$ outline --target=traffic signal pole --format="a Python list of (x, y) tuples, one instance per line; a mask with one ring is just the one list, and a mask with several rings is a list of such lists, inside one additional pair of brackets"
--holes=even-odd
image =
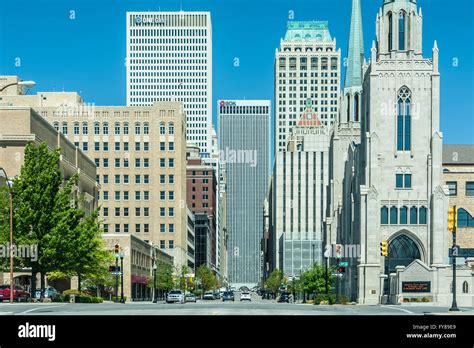
[(455, 205), (454, 207), (453, 220), (454, 222), (452, 228), (453, 243), (452, 254), (452, 258), (453, 280), (453, 288), (452, 286), (453, 296), (452, 305), (449, 311), (459, 311), (459, 308), (457, 307), (456, 294), (456, 254), (455, 256), (454, 250), (456, 246), (456, 240), (457, 214), (457, 210)]

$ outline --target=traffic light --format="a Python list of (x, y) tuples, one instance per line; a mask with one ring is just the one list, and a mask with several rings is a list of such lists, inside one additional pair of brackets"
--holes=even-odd
[(117, 243), (114, 247), (114, 253), (117, 254), (119, 253), (120, 249), (119, 243), (118, 245)]
[(346, 271), (346, 267), (339, 267), (339, 273), (345, 273)]
[(380, 244), (380, 252), (381, 256), (386, 257), (388, 256), (388, 242), (386, 241), (382, 241)]
[(457, 211), (456, 207), (452, 207), (448, 209), (448, 230), (452, 232), (454, 231), (457, 226), (456, 215)]

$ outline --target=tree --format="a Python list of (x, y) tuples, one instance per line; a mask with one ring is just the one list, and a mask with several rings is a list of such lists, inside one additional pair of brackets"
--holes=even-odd
[(181, 268), (177, 281), (177, 287), (182, 290), (185, 291), (186, 291), (188, 287), (188, 283), (187, 276), (189, 272), (189, 268), (185, 265), (184, 264)]
[(283, 283), (284, 279), (284, 275), (282, 270), (276, 269), (274, 269), (269, 276), (265, 282), (265, 289), (271, 292), (271, 293), (275, 295), (278, 291)]
[(213, 289), (217, 286), (217, 279), (214, 273), (205, 265), (200, 265), (202, 266), (199, 266), (196, 272), (196, 281), (200, 286), (202, 290), (202, 294), (207, 291)]
[[(311, 268), (306, 271), (302, 273), (300, 280), (301, 284), (301, 290), (309, 294), (314, 293), (318, 294), (325, 293), (326, 289), (326, 267), (315, 263)], [(332, 287), (331, 286), (335, 279), (336, 278), (332, 275), (336, 270), (331, 266), (328, 270), (328, 290), (330, 291)]]
[[(172, 265), (159, 260), (157, 260), (156, 263), (157, 267), (156, 272), (156, 288), (162, 293), (168, 292), (174, 288), (173, 270), (174, 270)], [(154, 282), (153, 284), (154, 279), (151, 279), (147, 286), (154, 289)]]

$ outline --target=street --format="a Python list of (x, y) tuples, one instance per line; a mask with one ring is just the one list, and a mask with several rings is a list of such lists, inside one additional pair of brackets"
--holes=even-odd
[[(195, 303), (175, 304), (167, 304), (161, 301), (156, 304), (149, 302), (134, 302), (122, 304), (109, 303), (97, 304), (44, 303), (16, 303), (12, 305), (6, 303), (0, 304), (0, 316), (5, 315), (211, 315), (318, 315), (441, 315), (450, 314), (447, 307), (440, 307), (427, 304), (377, 306), (359, 305), (320, 305), (279, 303), (269, 300), (263, 300), (254, 293), (251, 301), (240, 302), (237, 294), (235, 302), (218, 300), (199, 300)], [(461, 308), (461, 312), (451, 315), (474, 315), (474, 307)]]

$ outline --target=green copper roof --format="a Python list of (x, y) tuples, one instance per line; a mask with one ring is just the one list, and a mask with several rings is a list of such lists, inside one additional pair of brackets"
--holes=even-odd
[(306, 41), (310, 40), (327, 41), (332, 41), (331, 36), (329, 30), (327, 21), (289, 21), (287, 25), (287, 31), (284, 40), (287, 41)]
[(416, 5), (416, 0), (384, 0), (384, 5), (389, 3), (396, 2), (408, 2), (415, 3)]
[(362, 86), (362, 67), (364, 56), (364, 49), (362, 23), (361, 8), (360, 0), (352, 0), (352, 10), (350, 30), (346, 72), (344, 88), (356, 86)]

